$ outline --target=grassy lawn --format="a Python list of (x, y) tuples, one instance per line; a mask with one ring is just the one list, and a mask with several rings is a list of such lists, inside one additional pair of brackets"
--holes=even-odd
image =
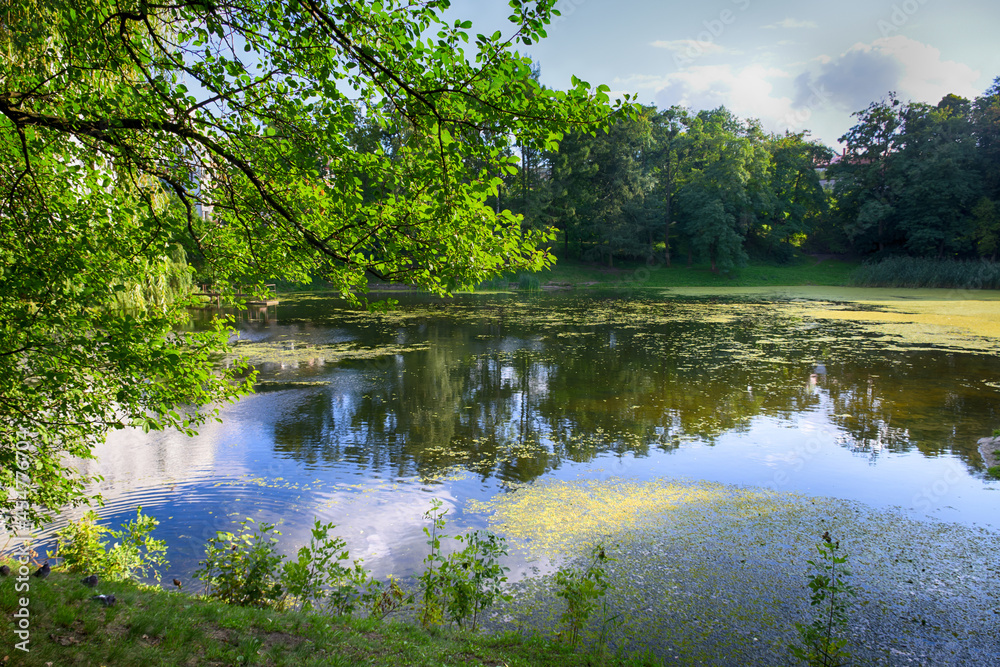
[[(28, 592), (15, 592), (16, 576), (0, 579), (0, 602), (5, 620), (0, 626), (0, 664), (68, 667), (74, 665), (121, 667), (163, 665), (219, 666), (250, 665), (299, 667), (353, 665), (447, 666), (486, 665), (494, 666), (656, 664), (633, 658), (621, 660), (563, 646), (542, 638), (526, 637), (513, 632), (497, 635), (474, 634), (447, 629), (426, 631), (410, 624), (235, 607), (181, 593), (124, 583), (100, 584), (93, 590), (80, 583), (80, 576), (54, 571), (46, 580), (30, 579)], [(18, 650), (13, 615), (19, 608), (19, 597), (29, 598), (29, 653)], [(115, 594), (116, 604), (110, 608), (90, 599), (94, 594)]]
[(730, 273), (713, 273), (707, 264), (687, 267), (683, 259), (669, 268), (660, 263), (648, 266), (643, 262), (619, 262), (612, 269), (605, 265), (568, 258), (560, 258), (552, 269), (538, 274), (544, 285), (571, 285), (575, 287), (600, 287), (626, 286), (640, 288), (756, 286), (783, 286), (798, 285), (841, 286), (847, 284), (848, 276), (860, 266), (859, 262), (834, 259), (818, 259), (803, 255), (787, 265), (754, 263)]

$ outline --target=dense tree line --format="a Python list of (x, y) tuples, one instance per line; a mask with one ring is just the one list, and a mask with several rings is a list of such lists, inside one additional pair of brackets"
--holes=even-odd
[(936, 105), (902, 102), (893, 94), (855, 114), (856, 123), (840, 140), (847, 146), (842, 156), (803, 133), (768, 134), (757, 121), (740, 119), (723, 107), (697, 113), (678, 107), (662, 110), (647, 106), (638, 116), (620, 119), (602, 133), (571, 132), (555, 150), (521, 149), (519, 170), (506, 178), (495, 204), (522, 214), (526, 228), (557, 228), (563, 254), (613, 265), (616, 260), (655, 258), (669, 266), (680, 255), (687, 263), (708, 262), (714, 270), (728, 271), (752, 257), (781, 262), (793, 257), (795, 247), (876, 257), (904, 254), (923, 257), (996, 259), (1000, 227), (1000, 77), (988, 91), (973, 102), (950, 94)]

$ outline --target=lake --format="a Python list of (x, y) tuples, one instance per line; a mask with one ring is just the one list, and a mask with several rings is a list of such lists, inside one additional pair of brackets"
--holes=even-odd
[[(564, 484), (631, 484), (643, 495), (665, 480), (695, 487), (759, 490), (849, 501), (876, 515), (887, 512), (937, 528), (997, 531), (1000, 526), (1000, 483), (986, 477), (976, 443), (1000, 425), (1000, 359), (995, 353), (996, 340), (950, 333), (923, 337), (930, 325), (914, 324), (914, 332), (874, 326), (863, 318), (885, 309), (865, 303), (752, 295), (661, 295), (629, 298), (591, 294), (462, 294), (451, 300), (402, 292), (396, 311), (369, 314), (332, 297), (308, 293), (284, 299), (278, 307), (242, 315), (234, 348), (260, 370), (256, 394), (221, 409), (222, 423), (211, 423), (196, 437), (129, 430), (114, 433), (84, 470), (104, 475), (102, 520), (115, 525), (133, 516), (137, 505), (161, 521), (155, 535), (167, 541), (170, 564), (163, 581), (176, 577), (197, 591), (192, 577), (208, 538), (247, 517), (280, 525), (282, 551), (291, 553), (307, 540), (314, 517), (335, 523), (351, 550), (377, 575), (413, 575), (426, 553), (423, 514), (436, 497), (449, 509), (449, 534), (490, 525), (490, 501), (524, 497), (510, 491)], [(511, 556), (512, 579), (553, 571), (546, 552), (528, 545)], [(192, 326), (202, 326), (213, 311), (196, 311)], [(47, 539), (77, 510), (44, 531)], [(804, 557), (788, 571), (802, 571)]]

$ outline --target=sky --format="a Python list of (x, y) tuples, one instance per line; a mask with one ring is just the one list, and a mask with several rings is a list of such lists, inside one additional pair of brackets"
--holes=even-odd
[[(935, 104), (949, 92), (971, 99), (982, 94), (1000, 74), (1000, 3), (996, 0), (841, 0), (837, 2), (793, 2), (789, 0), (710, 0), (706, 2), (671, 2), (660, 0), (558, 0), (556, 7), (563, 14), (548, 27), (548, 40), (518, 49), (541, 65), (541, 83), (553, 88), (569, 88), (572, 74), (596, 86), (605, 83), (616, 93), (637, 93), (640, 102), (664, 108), (677, 104), (696, 110), (725, 106), (740, 117), (760, 119), (766, 131), (811, 131), (811, 136), (836, 149), (840, 138), (855, 122), (851, 115), (894, 90), (902, 100)], [(454, 0), (449, 14), (474, 21), (471, 34), (507, 30), (508, 0)]]

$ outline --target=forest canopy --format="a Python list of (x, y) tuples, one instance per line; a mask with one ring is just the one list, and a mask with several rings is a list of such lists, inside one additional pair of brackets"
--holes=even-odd
[(617, 260), (646, 260), (670, 265), (678, 254), (722, 272), (735, 270), (750, 258), (778, 263), (792, 259), (797, 249), (878, 259), (898, 255), (944, 259), (996, 259), (1000, 218), (1000, 78), (986, 93), (972, 101), (949, 94), (936, 105), (901, 101), (893, 93), (854, 114), (855, 124), (841, 139), (844, 149), (839, 155), (804, 132), (767, 133), (756, 119), (740, 119), (724, 107), (710, 110), (644, 108), (639, 116), (617, 119), (608, 133), (571, 132), (554, 151), (521, 147), (521, 171), (506, 178), (500, 204), (524, 215), (526, 226), (558, 228), (564, 255), (612, 264)]

